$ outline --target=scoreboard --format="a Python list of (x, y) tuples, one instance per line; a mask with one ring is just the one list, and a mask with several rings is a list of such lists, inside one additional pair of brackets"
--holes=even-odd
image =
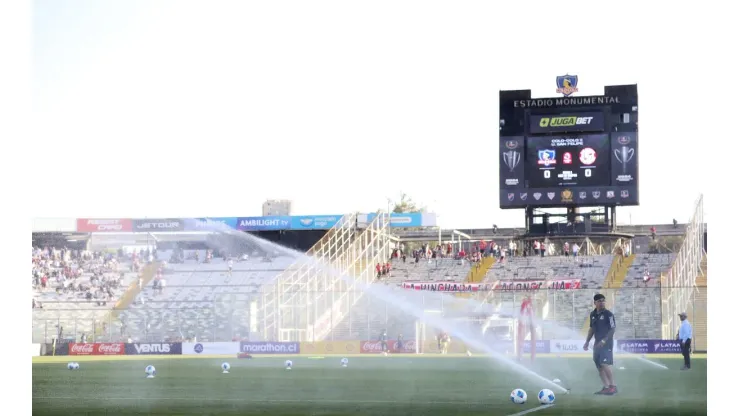
[(605, 94), (601, 96), (546, 98), (532, 99), (530, 90), (500, 91), (499, 175), (500, 207), (504, 209), (511, 208), (558, 206), (594, 206), (639, 205), (638, 180), (637, 90), (636, 85), (605, 86)]

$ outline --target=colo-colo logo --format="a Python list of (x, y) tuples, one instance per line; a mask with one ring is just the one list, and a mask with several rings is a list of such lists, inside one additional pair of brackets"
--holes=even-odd
[(170, 344), (135, 344), (135, 348), (138, 354), (145, 353), (170, 353), (171, 349), (170, 348)]
[(581, 125), (587, 125), (591, 124), (593, 117), (586, 117), (567, 116), (563, 117), (543, 117), (540, 121), (539, 125), (544, 128), (549, 127), (561, 127)]

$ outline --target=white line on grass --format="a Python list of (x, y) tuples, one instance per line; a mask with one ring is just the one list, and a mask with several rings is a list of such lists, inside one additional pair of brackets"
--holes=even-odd
[(541, 410), (549, 408), (554, 406), (554, 404), (550, 404), (548, 405), (544, 405), (534, 408), (529, 409), (521, 412), (509, 415), (507, 416), (518, 416), (523, 415)]
[[(232, 398), (204, 397), (206, 398), (188, 397), (101, 397), (100, 400), (111, 401), (215, 401), (229, 401), (234, 402), (257, 403), (288, 404), (288, 403), (345, 404), (386, 404), (405, 405), (411, 403), (401, 400), (396, 401), (390, 400), (354, 400), (332, 399), (272, 399)], [(434, 401), (424, 400), (423, 404), (442, 405), (458, 405), (465, 404), (486, 405), (491, 404), (484, 402), (471, 402), (466, 400), (454, 401)], [(81, 400), (80, 396), (33, 396), (31, 400)]]

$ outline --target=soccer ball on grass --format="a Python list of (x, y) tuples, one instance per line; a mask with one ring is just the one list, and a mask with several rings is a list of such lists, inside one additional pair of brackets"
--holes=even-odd
[(286, 360), (284, 364), (286, 370), (291, 370), (293, 365), (293, 362), (290, 360)]
[(553, 391), (552, 391), (548, 389), (543, 389), (539, 392), (538, 397), (538, 399), (541, 404), (545, 405), (554, 403), (555, 399), (555, 395), (554, 395)]
[(517, 388), (512, 391), (510, 397), (511, 401), (516, 404), (522, 404), (526, 403), (527, 399), (527, 393), (522, 389)]
[(223, 371), (223, 373), (229, 373), (230, 368), (230, 364), (226, 362), (225, 362), (221, 364), (221, 367)]
[(147, 376), (147, 378), (154, 378), (154, 377), (156, 374), (156, 370), (154, 366), (150, 365), (149, 365), (145, 368), (145, 372)]

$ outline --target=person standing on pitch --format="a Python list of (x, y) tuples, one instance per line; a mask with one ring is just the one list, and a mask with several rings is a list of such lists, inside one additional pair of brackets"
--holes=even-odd
[(593, 336), (595, 339), (593, 354), (593, 359), (599, 373), (600, 378), (603, 384), (603, 389), (594, 394), (613, 395), (617, 393), (617, 388), (613, 380), (613, 374), (612, 370), (613, 360), (613, 338), (616, 328), (615, 318), (612, 312), (606, 309), (605, 304), (605, 296), (601, 294), (595, 294), (594, 299), (595, 308), (590, 314), (590, 327), (586, 341), (583, 347), (584, 351), (588, 351), (590, 341)]
[(688, 322), (686, 311), (679, 314), (681, 321), (677, 338), (680, 341), (681, 345), (682, 354), (684, 358), (684, 367), (680, 370), (686, 370), (690, 369), (690, 357), (692, 334), (692, 327), (689, 321)]

